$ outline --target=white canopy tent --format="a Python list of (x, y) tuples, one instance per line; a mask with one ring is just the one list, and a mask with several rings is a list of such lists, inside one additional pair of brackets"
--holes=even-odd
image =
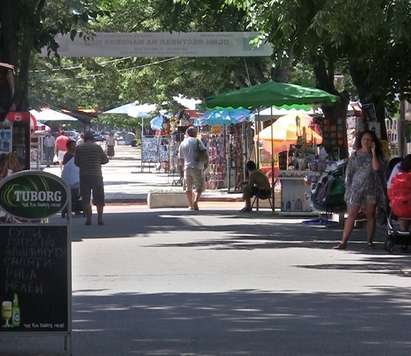
[(129, 116), (136, 118), (146, 118), (150, 116), (150, 114), (156, 110), (156, 105), (152, 104), (139, 104), (136, 102), (131, 102), (133, 103), (126, 104), (116, 108), (103, 112), (103, 114), (126, 114)]
[(69, 115), (47, 108), (46, 109), (42, 109), (41, 111), (34, 110), (30, 110), (30, 113), (34, 116), (36, 120), (40, 122), (61, 121), (78, 121), (78, 119)]
[(173, 99), (180, 104), (187, 108), (187, 109), (194, 110), (196, 109), (196, 105), (200, 104), (202, 101), (197, 99), (191, 98), (187, 98), (180, 94), (178, 96), (174, 96)]

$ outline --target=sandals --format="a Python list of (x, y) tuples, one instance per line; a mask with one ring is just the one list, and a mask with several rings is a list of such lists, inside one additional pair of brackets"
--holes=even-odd
[(347, 247), (347, 243), (340, 242), (337, 246), (333, 247), (333, 249), (341, 250), (345, 250)]

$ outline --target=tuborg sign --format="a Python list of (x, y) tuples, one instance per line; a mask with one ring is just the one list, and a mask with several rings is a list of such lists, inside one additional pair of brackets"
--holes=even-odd
[(24, 171), (12, 175), (4, 179), (0, 183), (0, 207), (4, 209), (7, 213), (19, 218), (32, 219), (39, 219), (48, 217), (60, 211), (65, 208), (69, 195), (65, 183), (58, 177), (48, 173), (37, 171)]

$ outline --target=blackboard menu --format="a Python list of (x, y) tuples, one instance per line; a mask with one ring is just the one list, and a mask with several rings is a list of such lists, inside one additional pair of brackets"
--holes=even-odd
[(14, 331), (58, 331), (63, 332), (68, 330), (68, 271), (67, 238), (67, 226), (40, 225), (24, 226), (0, 225), (0, 305), (1, 309), (0, 318), (0, 332)]

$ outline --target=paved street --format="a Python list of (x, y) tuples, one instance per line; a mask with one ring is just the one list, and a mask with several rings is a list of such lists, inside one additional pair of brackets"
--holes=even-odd
[[(411, 355), (410, 320), (411, 255), (398, 252), (390, 255), (383, 251), (381, 230), (378, 243), (376, 249), (367, 249), (363, 230), (355, 231), (349, 251), (336, 251), (331, 248), (341, 235), (341, 230), (303, 225), (300, 219), (273, 218), (268, 211), (243, 215), (237, 213), (239, 203), (217, 203), (203, 202), (198, 213), (184, 209), (150, 210), (143, 205), (115, 204), (107, 206), (104, 226), (84, 226), (83, 218), (75, 217), (72, 225), (73, 269), (73, 356), (174, 355)], [(15, 356), (62, 356), (62, 338), (55, 337), (14, 339), (12, 343), (0, 335), (0, 355)]]

